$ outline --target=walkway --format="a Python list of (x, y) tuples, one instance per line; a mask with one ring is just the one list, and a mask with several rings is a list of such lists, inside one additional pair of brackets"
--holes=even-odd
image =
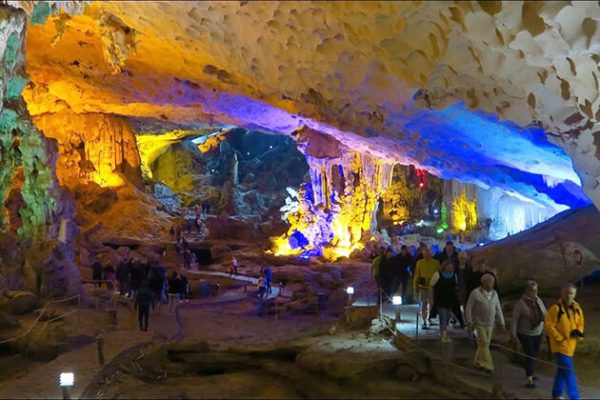
[[(470, 392), (492, 393), (500, 388), (520, 399), (529, 399), (533, 398), (542, 399), (551, 398), (551, 390), (555, 372), (554, 361), (548, 361), (546, 343), (542, 345), (536, 369), (539, 378), (536, 389), (525, 388), (525, 376), (523, 368), (519, 365), (512, 362), (513, 355), (505, 344), (507, 340), (506, 332), (495, 337), (492, 346), (492, 352), (495, 364), (495, 373), (491, 377), (484, 374), (472, 367), (472, 362), (476, 349), (476, 345), (465, 329), (456, 328), (450, 328), (449, 333), (453, 340), (451, 343), (442, 343), (439, 337), (439, 327), (435, 324), (432, 329), (422, 330), (421, 325), (417, 326), (418, 304), (399, 306), (401, 321), (396, 326), (399, 333), (411, 339), (416, 348), (422, 350), (432, 362), (432, 366), (436, 375), (441, 375), (454, 382), (460, 388), (471, 388)], [(580, 394), (582, 398), (600, 399), (600, 388), (596, 384), (597, 380), (586, 375), (584, 370), (578, 374)], [(363, 297), (353, 303), (354, 307), (376, 306), (375, 295), (369, 298)], [(395, 317), (396, 307), (389, 304), (383, 304), (382, 311), (384, 315), (391, 318)], [(575, 359), (577, 366), (577, 355)]]
[[(193, 270), (189, 270), (188, 273), (190, 274), (208, 276), (223, 277), (240, 281), (250, 284), (256, 288), (258, 282), (258, 278), (238, 274), (230, 275), (229, 273), (217, 271)], [(272, 292), (267, 295), (264, 299), (267, 300), (276, 298), (279, 295), (280, 291), (279, 287), (276, 285), (272, 285)]]

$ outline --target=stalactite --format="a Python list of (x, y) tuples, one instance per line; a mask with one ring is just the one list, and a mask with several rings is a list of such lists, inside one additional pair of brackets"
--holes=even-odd
[[(390, 184), (393, 165), (366, 154), (352, 151), (348, 149), (339, 158), (318, 158), (310, 156), (306, 157), (309, 165), (314, 201), (309, 203), (299, 195), (298, 200), (300, 204), (296, 213), (287, 213), (290, 227), (287, 233), (279, 237), (273, 238), (273, 252), (278, 255), (307, 253), (323, 255), (325, 259), (335, 259), (348, 256), (354, 251), (363, 247), (362, 240), (365, 232), (372, 232), (377, 228), (375, 211), (379, 199)], [(344, 177), (345, 183), (341, 190), (334, 180), (333, 168), (340, 171), (339, 175)], [(308, 243), (304, 246), (299, 246), (300, 241)]]

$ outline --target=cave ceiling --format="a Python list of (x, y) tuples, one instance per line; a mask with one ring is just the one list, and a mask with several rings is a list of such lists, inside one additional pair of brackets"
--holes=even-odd
[(523, 198), (558, 209), (586, 204), (591, 199), (600, 206), (597, 118), (600, 114), (598, 84), (600, 53), (600, 7), (597, 2), (471, 2), (101, 2), (90, 2), (74, 15), (59, 13), (29, 27), (26, 45), (26, 68), (31, 81), (23, 93), (32, 116), (65, 111), (80, 113), (105, 113), (126, 117), (144, 132), (182, 126), (199, 129), (234, 125), (288, 135), (303, 126), (331, 136), (350, 148), (388, 160), (416, 165), (442, 178), (455, 179), (485, 187), (498, 187)]

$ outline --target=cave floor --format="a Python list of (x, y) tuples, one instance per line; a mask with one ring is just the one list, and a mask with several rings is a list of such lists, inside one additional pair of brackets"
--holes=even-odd
[[(359, 331), (329, 333), (339, 319), (327, 313), (317, 315), (292, 315), (288, 314), (257, 316), (257, 301), (254, 296), (254, 287), (250, 287), (247, 292), (242, 288), (223, 290), (216, 296), (204, 299), (195, 299), (180, 305), (177, 313), (169, 313), (167, 306), (163, 305), (151, 312), (149, 333), (137, 330), (136, 314), (123, 302), (117, 306), (117, 326), (107, 327), (105, 310), (85, 309), (81, 311), (81, 321), (77, 313), (67, 316), (62, 323), (68, 326), (68, 334), (73, 337), (84, 337), (88, 339), (85, 344), (74, 347), (51, 362), (34, 362), (26, 363), (0, 383), (0, 398), (41, 398), (58, 397), (62, 394), (56, 381), (60, 371), (73, 370), (76, 374), (76, 385), (73, 391), (73, 398), (78, 398), (100, 369), (97, 362), (96, 345), (93, 339), (97, 328), (104, 328), (106, 364), (120, 352), (145, 342), (170, 343), (181, 341), (206, 341), (212, 349), (224, 349), (234, 346), (261, 347), (275, 342), (328, 341), (350, 344), (359, 349), (375, 340), (395, 351), (384, 338), (368, 337)], [(437, 338), (437, 329), (422, 332), (417, 343), (444, 372), (452, 371), (451, 376), (469, 386), (490, 392), (495, 385), (521, 398), (548, 398), (554, 372), (551, 366), (541, 365), (537, 368), (540, 378), (538, 388), (531, 390), (523, 387), (523, 370), (511, 361), (509, 356), (495, 349), (496, 374), (491, 378), (478, 375), (470, 366), (475, 349), (462, 330), (453, 331), (454, 341), (450, 344), (443, 344)], [(179, 396), (182, 387), (190, 387), (186, 394), (193, 397), (203, 394), (207, 397), (239, 397), (247, 386), (254, 397), (304, 397), (301, 391), (289, 389), (286, 382), (272, 376), (266, 382), (272, 385), (272, 391), (259, 391), (251, 384), (261, 377), (256, 371), (243, 371), (218, 377), (172, 378), (171, 384), (160, 383), (149, 385), (132, 377), (123, 377), (121, 382), (111, 388), (111, 397), (167, 397)], [(578, 297), (586, 315), (586, 339), (579, 347), (575, 360), (582, 396), (589, 398), (600, 398), (600, 388), (596, 384), (599, 368), (595, 361), (599, 350), (600, 309), (595, 302), (598, 284), (582, 288)], [(362, 382), (362, 389), (354, 395), (391, 396), (409, 398), (426, 393), (428, 398), (455, 398), (463, 396), (444, 384), (426, 377), (417, 383), (387, 377), (370, 386)], [(402, 321), (398, 331), (415, 340), (415, 305), (404, 305), (402, 309)], [(331, 395), (347, 398), (349, 389), (337, 388)], [(393, 308), (387, 304), (383, 311), (389, 316), (393, 315)], [(218, 272), (202, 273), (204, 277), (221, 276)], [(235, 390), (227, 385), (232, 379), (238, 383)], [(353, 279), (361, 278), (361, 274), (353, 270)], [(540, 358), (546, 358), (546, 353), (543, 345)], [(65, 311), (76, 307), (65, 305)], [(548, 305), (554, 299), (545, 299)], [(10, 358), (5, 358), (4, 363), (11, 362)]]

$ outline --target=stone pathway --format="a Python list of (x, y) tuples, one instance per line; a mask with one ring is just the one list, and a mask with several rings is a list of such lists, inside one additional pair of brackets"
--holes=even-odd
[[(189, 270), (188, 273), (190, 274), (208, 276), (224, 277), (248, 283), (254, 286), (254, 289), (250, 290), (255, 290), (258, 283), (258, 279), (254, 277), (247, 276), (238, 274), (230, 275), (229, 273), (217, 271), (195, 270)], [(280, 290), (277, 285), (272, 285), (272, 292), (265, 296), (265, 300), (273, 299), (279, 295)]]
[[(467, 386), (473, 391), (477, 391), (490, 394), (499, 388), (519, 399), (550, 399), (555, 371), (555, 367), (546, 363), (555, 361), (548, 361), (546, 343), (541, 346), (539, 358), (545, 362), (539, 361), (535, 371), (539, 378), (536, 389), (525, 388), (525, 376), (523, 368), (519, 365), (511, 362), (513, 356), (506, 350), (502, 350), (499, 346), (504, 346), (507, 337), (500, 335), (494, 340), (492, 350), (495, 366), (495, 373), (491, 377), (484, 374), (472, 367), (472, 362), (476, 349), (476, 345), (465, 329), (458, 329), (450, 328), (449, 333), (453, 340), (451, 343), (442, 343), (439, 337), (439, 327), (435, 324), (432, 329), (424, 330), (417, 326), (418, 304), (399, 306), (401, 322), (396, 325), (398, 332), (408, 338), (432, 360), (432, 365), (438, 374), (443, 374), (456, 383), (459, 388)], [(591, 379), (581, 370), (578, 375), (579, 389), (581, 398), (596, 399), (600, 398), (600, 389), (595, 378)], [(373, 294), (370, 299), (362, 297), (353, 303), (353, 307), (376, 307)], [(391, 318), (395, 317), (396, 307), (385, 303), (382, 308), (383, 314)], [(577, 356), (575, 356), (576, 369), (577, 371)]]
[[(59, 373), (64, 372), (75, 372), (75, 385), (71, 391), (73, 399), (77, 399), (82, 393), (94, 377), (101, 369), (98, 363), (96, 343), (91, 343), (80, 348), (61, 355), (51, 362), (36, 365), (23, 376), (3, 382), (0, 388), (0, 398), (24, 398), (35, 399), (62, 398), (62, 391), (59, 385)], [(152, 332), (146, 332), (122, 330), (117, 330), (105, 333), (105, 343), (104, 352), (106, 365), (121, 352), (139, 343), (152, 340)]]

